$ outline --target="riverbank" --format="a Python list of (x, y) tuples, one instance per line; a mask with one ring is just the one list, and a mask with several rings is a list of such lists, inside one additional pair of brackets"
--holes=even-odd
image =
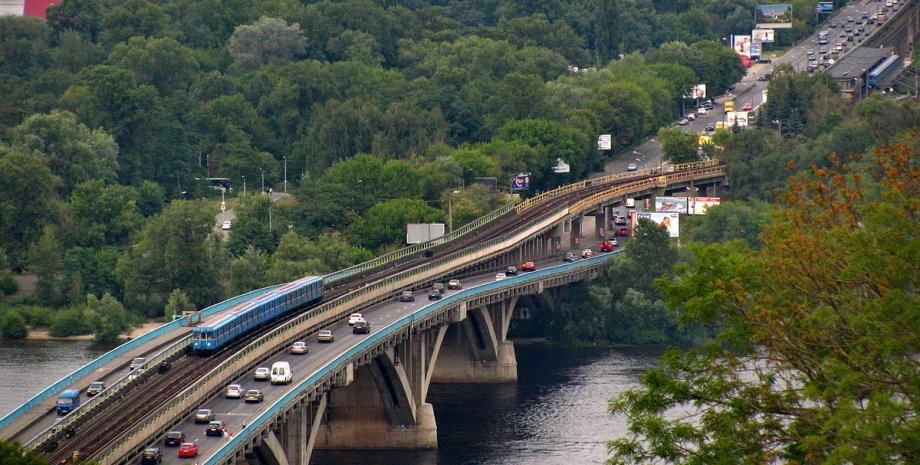
[[(31, 340), (81, 341), (88, 341), (93, 339), (93, 335), (83, 335), (60, 337), (51, 336), (47, 330), (43, 329), (30, 329), (29, 334), (26, 339)], [(161, 322), (148, 322), (132, 328), (126, 339), (133, 339), (150, 331), (164, 324)]]

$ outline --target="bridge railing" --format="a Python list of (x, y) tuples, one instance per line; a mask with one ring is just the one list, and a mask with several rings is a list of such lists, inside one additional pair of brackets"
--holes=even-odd
[(473, 296), (530, 281), (536, 281), (557, 275), (567, 274), (574, 270), (596, 266), (609, 259), (612, 254), (607, 254), (596, 257), (515, 276), (502, 281), (487, 283), (459, 291), (402, 318), (372, 333), (358, 343), (324, 365), (311, 375), (296, 385), (250, 422), (246, 428), (231, 438), (204, 461), (202, 465), (220, 465), (228, 455), (241, 448), (248, 439), (245, 432), (258, 432), (267, 423), (281, 413), (302, 394), (332, 374), (336, 368), (356, 358), (364, 352), (370, 350), (392, 334), (403, 330), (414, 323), (448, 307), (455, 305)]
[[(340, 319), (356, 308), (351, 302), (359, 301), (365, 307), (387, 299), (400, 288), (416, 281), (418, 275), (429, 276), (433, 270), (449, 270), (469, 263), (463, 260), (471, 256), (474, 262), (485, 251), (509, 248), (524, 238), (529, 237), (568, 214), (569, 207), (563, 206), (530, 221), (515, 231), (426, 263), (383, 279), (329, 302), (320, 305), (286, 322), (231, 356), (177, 396), (171, 405), (159, 411), (156, 415), (143, 420), (134, 428), (106, 446), (104, 455), (98, 458), (103, 465), (110, 463), (129, 451), (144, 438), (156, 435), (160, 429), (188, 413), (203, 400), (221, 388), (227, 377), (244, 369), (250, 364), (258, 362), (262, 347), (280, 347), (295, 339), (311, 328), (317, 328)], [(654, 184), (656, 179), (645, 179), (614, 188), (625, 192), (642, 188), (649, 184)], [(671, 172), (662, 176), (668, 179), (687, 173)]]
[[(42, 402), (63, 390), (68, 386), (88, 375), (116, 358), (126, 354), (139, 347), (167, 333), (189, 323), (189, 317), (184, 317), (154, 329), (136, 338), (122, 344), (84, 366), (62, 378), (55, 383), (41, 391), (19, 407), (0, 419), (0, 430), (4, 429), (26, 412), (36, 407)], [(200, 314), (205, 317), (225, 309), (252, 296), (269, 291), (278, 286), (270, 286), (240, 295), (203, 309)]]

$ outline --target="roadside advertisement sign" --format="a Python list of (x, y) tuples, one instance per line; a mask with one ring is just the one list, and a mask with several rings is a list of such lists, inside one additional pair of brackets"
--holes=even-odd
[(655, 212), (661, 212), (688, 213), (688, 197), (659, 197), (655, 196)]
[(752, 42), (773, 43), (775, 39), (775, 31), (772, 29), (752, 29)]
[(700, 135), (698, 138), (697, 145), (701, 146), (714, 143), (712, 141), (712, 137), (707, 135)]
[(601, 134), (598, 138), (597, 142), (597, 146), (598, 150), (611, 150), (612, 144), (612, 138), (610, 134)]
[(727, 124), (729, 127), (737, 125), (743, 127), (748, 126), (748, 112), (744, 111), (739, 112), (732, 112), (726, 113), (727, 120)]
[(749, 35), (733, 35), (732, 38), (733, 49), (740, 55), (750, 58), (751, 36)]
[(706, 84), (697, 84), (691, 89), (690, 93), (684, 96), (684, 98), (691, 99), (697, 99), (706, 98)]
[(669, 237), (674, 238), (679, 237), (679, 213), (653, 212), (637, 212), (637, 219), (646, 218), (650, 220), (654, 223), (667, 229), (669, 233)]
[(751, 57), (754, 58), (760, 57), (762, 53), (762, 46), (761, 42), (757, 41), (753, 41), (751, 44), (750, 51)]
[(693, 215), (704, 215), (709, 207), (720, 204), (720, 198), (700, 197), (689, 197), (689, 213)]
[(775, 5), (763, 5), (755, 6), (755, 23), (757, 28), (765, 28), (769, 29), (788, 28), (792, 28), (792, 4), (779, 4)]
[(528, 190), (530, 182), (531, 177), (531, 173), (520, 173), (512, 176), (510, 186), (510, 191), (517, 191)]
[(445, 233), (445, 225), (442, 223), (409, 223), (407, 226), (407, 235), (406, 244), (416, 244), (426, 242), (444, 235)]
[(557, 174), (570, 173), (570, 165), (563, 160), (558, 157), (555, 164), (553, 167), (553, 172)]
[(834, 8), (833, 7), (833, 2), (818, 2), (816, 8), (816, 13), (832, 13)]

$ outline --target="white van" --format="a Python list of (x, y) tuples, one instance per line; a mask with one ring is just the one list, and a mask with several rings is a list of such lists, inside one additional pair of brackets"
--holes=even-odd
[(277, 384), (289, 384), (292, 380), (292, 371), (289, 363), (285, 361), (274, 362), (271, 368), (271, 376), (270, 380), (272, 385)]
[(625, 202), (626, 207), (629, 208), (635, 208), (635, 199), (633, 198), (627, 198)]

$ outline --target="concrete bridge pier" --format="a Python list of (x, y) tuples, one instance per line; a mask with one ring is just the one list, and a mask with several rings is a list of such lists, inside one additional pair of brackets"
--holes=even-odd
[(440, 354), (431, 381), (446, 383), (508, 383), (517, 381), (517, 364), (513, 343), (507, 340), (508, 331), (518, 298), (514, 297), (494, 304), (490, 304), (466, 310), (466, 318), (456, 324), (448, 326), (439, 352)]

